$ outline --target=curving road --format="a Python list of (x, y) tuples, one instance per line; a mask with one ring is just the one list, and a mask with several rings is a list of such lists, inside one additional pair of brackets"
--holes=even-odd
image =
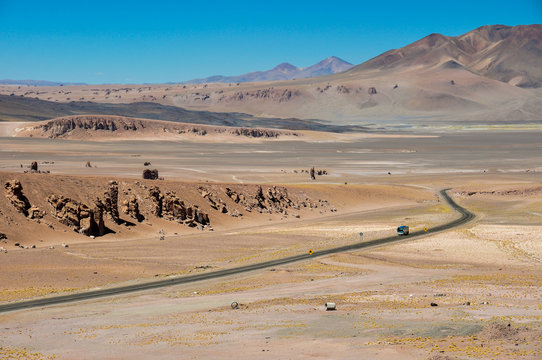
[(0, 313), (5, 312), (72, 302), (122, 294), (139, 291), (159, 288), (217, 278), (291, 263), (316, 257), (353, 250), (357, 250), (374, 247), (397, 242), (409, 240), (428, 234), (432, 234), (454, 228), (469, 222), (475, 218), (475, 215), (453, 201), (446, 191), (450, 189), (445, 189), (440, 191), (440, 195), (453, 209), (461, 214), (461, 217), (448, 223), (431, 228), (427, 232), (423, 230), (412, 232), (407, 236), (394, 236), (317, 251), (315, 251), (310, 255), (307, 253), (259, 263), (211, 272), (177, 278), (166, 279), (147, 282), (133, 285), (129, 285), (64, 295), (4, 304), (0, 305)]

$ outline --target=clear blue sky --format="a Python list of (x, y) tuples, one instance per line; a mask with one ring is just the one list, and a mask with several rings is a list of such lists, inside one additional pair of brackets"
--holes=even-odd
[(357, 65), (391, 48), (398, 48), (434, 32), (455, 36), (487, 24), (512, 25), (542, 23), (542, 0), (444, 1), (377, 1), (294, 1), (213, 1), (113, 1), (43, 1), (0, 0), (0, 79), (33, 79), (72, 82), (103, 83), (134, 83), (179, 81), (218, 74), (235, 75), (251, 71), (269, 69), (282, 62), (289, 62), (298, 66), (309, 66), (333, 54)]

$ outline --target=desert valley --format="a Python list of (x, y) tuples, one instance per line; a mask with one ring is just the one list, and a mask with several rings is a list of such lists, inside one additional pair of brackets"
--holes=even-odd
[[(486, 25), (459, 36), (431, 35), (355, 66), (333, 56), (307, 69), (283, 63), (275, 69), (231, 77), (221, 76), (169, 84), (55, 85), (0, 84), (0, 280), (0, 359), (360, 359), (538, 359), (542, 358), (542, 68), (542, 25)], [(299, 256), (298, 260), (218, 277), (61, 303), (39, 303), (12, 309), (11, 305), (171, 280), (244, 267)], [(439, 228), (462, 216), (440, 193), (444, 188), (456, 204), (474, 214), (474, 218), (449, 229)], [(326, 250), (393, 237), (390, 243), (323, 254)], [(396, 237), (399, 225), (409, 225), (411, 235)]]

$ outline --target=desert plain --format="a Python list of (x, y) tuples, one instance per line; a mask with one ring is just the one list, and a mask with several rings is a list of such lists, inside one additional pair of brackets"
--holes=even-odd
[[(45, 213), (40, 219), (28, 219), (5, 200), (0, 203), (0, 230), (7, 235), (0, 256), (0, 302), (5, 303), (213, 271), (394, 235), (397, 225), (408, 224), (413, 231), (442, 224), (458, 217), (437, 195), (445, 187), (457, 203), (475, 213), (477, 219), (458, 228), (376, 248), (341, 253), (212, 280), (61, 305), (0, 313), (0, 356), (7, 359), (145, 359), (151, 357), (169, 359), (271, 358), (402, 359), (538, 359), (542, 354), (541, 262), (542, 258), (542, 196), (539, 130), (534, 123), (532, 129), (512, 128), (407, 129), (353, 134), (315, 134), (299, 131), (298, 136), (273, 139), (225, 139), (201, 142), (191, 137), (164, 139), (59, 139), (4, 136), (0, 140), (1, 184), (18, 180), (29, 203)], [(88, 205), (107, 191), (111, 180), (117, 181), (119, 207), (134, 194), (144, 219), (140, 222), (120, 211), (121, 222), (116, 224), (108, 213), (104, 217), (107, 234), (93, 238), (79, 233), (60, 222), (47, 198), (51, 195), (64, 196)], [(155, 215), (148, 190), (156, 186), (164, 193), (170, 192), (209, 215), (210, 225), (193, 227)], [(274, 188), (287, 193), (290, 203), (258, 210), (235, 200), (228, 193), (244, 194), (247, 204), (261, 186), (264, 197)], [(159, 180), (142, 180), (145, 161), (160, 172)], [(327, 171), (311, 181), (308, 170), (313, 166)], [(325, 302), (336, 302), (336, 311), (325, 311)], [(18, 127), (8, 123), (4, 133), (13, 134)], [(29, 172), (30, 162), (37, 161), (39, 172)], [(213, 208), (210, 199), (228, 209)]]

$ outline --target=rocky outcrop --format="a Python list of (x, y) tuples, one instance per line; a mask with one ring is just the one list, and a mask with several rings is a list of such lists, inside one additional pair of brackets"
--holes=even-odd
[(19, 180), (12, 180), (7, 182), (6, 182), (4, 186), (6, 194), (6, 197), (15, 208), (17, 211), (30, 219), (38, 219), (42, 218), (45, 214), (41, 212), (39, 208), (31, 205), (29, 201), (23, 193), (23, 188)]
[(142, 177), (143, 175), (143, 179), (156, 180), (159, 178), (157, 169), (149, 170), (151, 169), (145, 169), (143, 172)]
[(542, 194), (542, 187), (534, 187), (532, 188), (519, 189), (503, 190), (476, 191), (467, 191), (455, 192), (456, 195), (464, 197), (466, 196), (468, 197), (478, 195), (486, 195), (509, 196), (519, 196), (523, 197), (530, 196), (534, 196)]
[(110, 215), (112, 219), (116, 224), (120, 224), (120, 220), (118, 208), (118, 182), (114, 180), (109, 182), (109, 188), (104, 194), (104, 199), (105, 211)]
[(17, 180), (13, 180), (6, 182), (4, 186), (6, 194), (6, 198), (8, 199), (18, 212), (28, 216), (28, 210), (31, 206), (28, 200), (24, 195), (22, 191), (23, 189), (22, 184)]
[(200, 186), (198, 189), (200, 192), (203, 198), (207, 200), (212, 208), (221, 212), (222, 213), (228, 213), (228, 210), (223, 200), (219, 198), (216, 194), (205, 188)]
[(101, 116), (84, 115), (80, 116), (75, 116), (53, 119), (37, 127), (49, 135), (50, 138), (55, 138), (64, 136), (77, 129), (86, 130), (98, 130), (110, 132), (114, 132), (120, 129), (134, 131), (145, 128), (144, 122), (134, 119), (109, 116)]
[[(257, 138), (277, 138), (282, 134), (281, 132), (267, 129), (247, 128), (239, 128), (231, 130), (231, 133), (238, 136), (243, 136)], [(295, 132), (291, 135), (296, 136)]]
[(149, 191), (149, 196), (153, 203), (153, 209), (152, 211), (155, 216), (185, 224), (191, 227), (199, 226), (200, 227), (210, 224), (209, 216), (198, 209), (197, 206), (191, 207), (186, 205), (174, 192), (170, 191), (162, 193), (158, 187), (152, 187)]
[(152, 213), (157, 217), (162, 217), (163, 207), (163, 201), (164, 195), (159, 191), (161, 190), (157, 187), (153, 187), (149, 189), (149, 197), (151, 200), (153, 204), (152, 209)]
[(138, 220), (136, 221), (140, 222), (144, 220), (144, 216), (140, 213), (138, 200), (137, 199), (135, 195), (131, 195), (130, 199), (123, 202), (123, 206), (122, 209), (123, 213), (128, 215), (133, 219)]
[(103, 218), (105, 206), (99, 199), (96, 199), (92, 208), (84, 204), (62, 196), (50, 195), (47, 200), (52, 206), (54, 210), (54, 216), (63, 224), (70, 227), (80, 233), (90, 236), (101, 236), (105, 234), (106, 230)]
[(227, 187), (226, 186), (225, 192), (226, 190), (226, 195), (232, 199), (235, 203), (241, 203), (245, 204), (246, 203), (246, 199), (244, 194), (236, 192), (231, 189)]
[(89, 216), (81, 219), (80, 221), (81, 227), (79, 231), (83, 234), (90, 236), (103, 236), (106, 232), (104, 220), (105, 207), (104, 203), (100, 200), (96, 198), (92, 207), (89, 212)]
[[(30, 173), (49, 174), (50, 172), (49, 170), (43, 171), (39, 170), (38, 167), (38, 163), (35, 161), (34, 161), (28, 166), (28, 170), (24, 170), (24, 173)], [(44, 162), (45, 164), (49, 163), (54, 164), (54, 162)], [(23, 167), (21, 163), (21, 168)]]
[(237, 101), (252, 100), (269, 100), (280, 103), (289, 101), (293, 98), (301, 94), (299, 90), (280, 89), (268, 88), (266, 89), (260, 89), (252, 91), (237, 92), (230, 96), (229, 100)]
[[(316, 202), (311, 201), (307, 196), (302, 197), (298, 196), (294, 199), (290, 197), (286, 188), (273, 186), (265, 190), (259, 185), (253, 195), (233, 190), (229, 187), (225, 189), (226, 195), (236, 203), (245, 207), (245, 211), (250, 212), (254, 211), (262, 213), (278, 213), (287, 216), (290, 209), (299, 210), (305, 208), (314, 209), (319, 207), (326, 208), (331, 204), (326, 200), (319, 200)], [(304, 170), (308, 173), (310, 171)]]
[(260, 211), (264, 210), (270, 213), (276, 212), (286, 214), (286, 209), (295, 206), (294, 202), (289, 198), (288, 193), (286, 188), (273, 186), (272, 188), (268, 188), (265, 194), (261, 186), (258, 186), (254, 199), (256, 201), (252, 207), (260, 210)]

